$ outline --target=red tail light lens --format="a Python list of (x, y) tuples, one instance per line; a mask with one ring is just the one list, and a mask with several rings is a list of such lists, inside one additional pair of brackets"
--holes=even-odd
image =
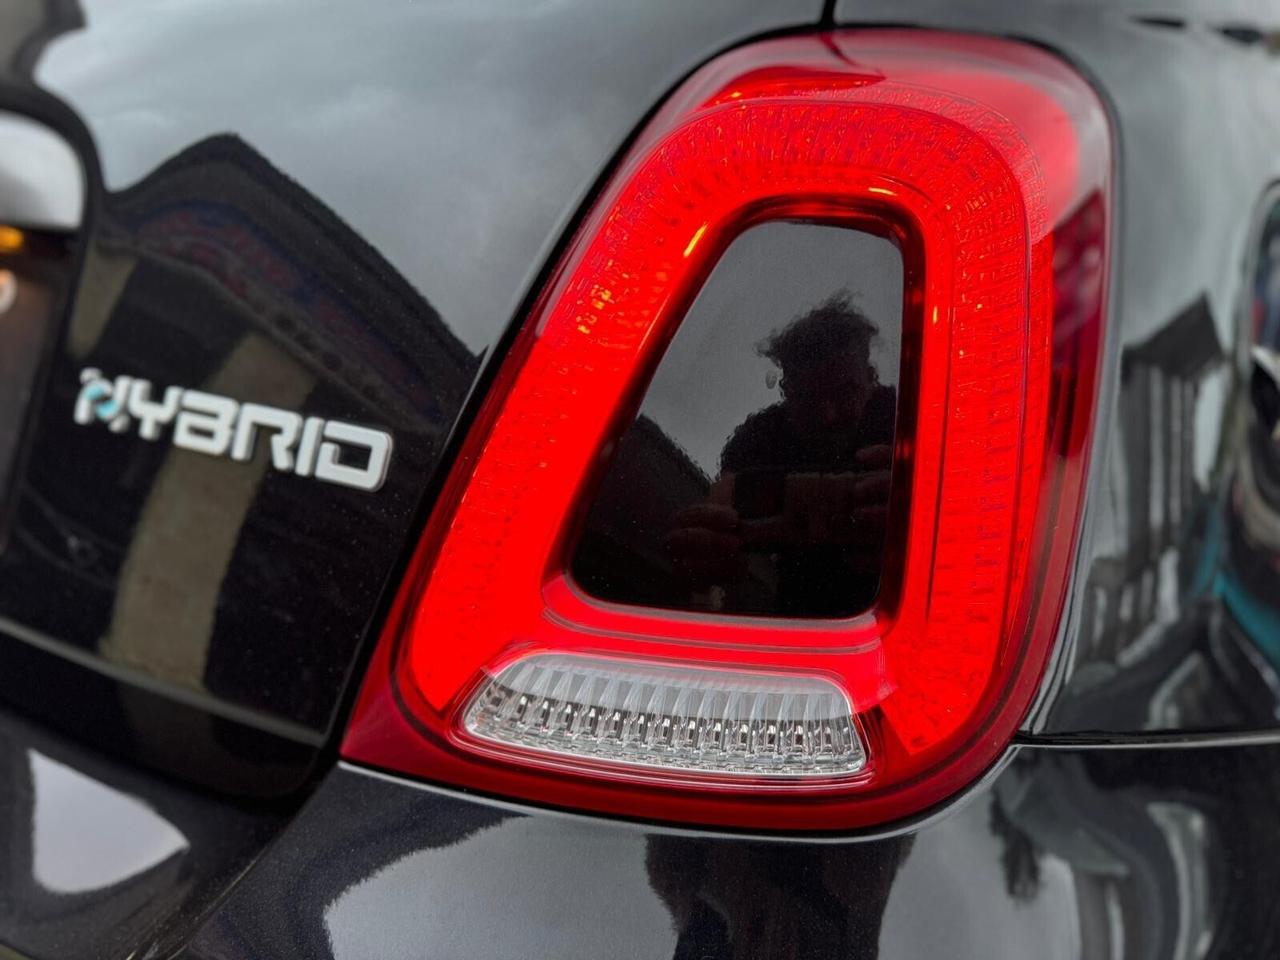
[[(1074, 546), (1091, 417), (1106, 258), (1109, 140), (1102, 106), (1078, 76), (1046, 53), (1011, 42), (910, 32), (850, 33), (767, 41), (726, 55), (695, 74), (649, 125), (587, 220), (506, 362), (433, 515), (362, 692), (342, 752), (357, 761), (517, 798), (663, 820), (782, 829), (836, 829), (892, 819), (929, 807), (971, 781), (1002, 751), (1030, 703), (1055, 634)], [(774, 218), (876, 227), (897, 239), (908, 267), (902, 396), (894, 465), (900, 570), (869, 612), (849, 619), (803, 621), (666, 612), (586, 598), (566, 574), (572, 534), (605, 461), (684, 311), (727, 243), (749, 227)]]

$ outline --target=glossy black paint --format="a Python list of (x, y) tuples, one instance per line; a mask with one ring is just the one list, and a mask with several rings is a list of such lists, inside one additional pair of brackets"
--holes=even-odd
[[(530, 7), (489, 2), (440, 8), (380, 2), (317, 9), (301, 2), (175, 10), (160, 5), (18, 1), (0, 13), (7, 45), (0, 99), (73, 128), (89, 174), (87, 220), (75, 241), (87, 250), (75, 297), (32, 419), (30, 455), (13, 484), (13, 533), (0, 561), (0, 698), (82, 737), (221, 790), (277, 795), (300, 787), (333, 727), (349, 675), (420, 518), (419, 511), (467, 399), (567, 225), (614, 153), (668, 88), (711, 53), (751, 33), (814, 20), (819, 6), (720, 2), (683, 11), (684, 29), (668, 30), (674, 9), (647, 4), (622, 18), (591, 3)], [(85, 368), (177, 386), (388, 430), (396, 444), (386, 484), (371, 494), (272, 470), (263, 442), (249, 464), (213, 458), (96, 424), (71, 419)], [(47, 691), (78, 689), (71, 704)]]
[(52, 340), (58, 317), (69, 293), (75, 261), (75, 248), (64, 232), (17, 227), (10, 223), (6, 225), (18, 249), (0, 252), (0, 363), (0, 545), (7, 537), (12, 506), (10, 479), (18, 469), (23, 455), (28, 408), (35, 390), (46, 352)]
[(205, 960), (484, 957), (631, 958), (831, 957), (1076, 958), (1271, 957), (1280, 945), (1280, 922), (1264, 893), (1278, 880), (1275, 811), (1280, 779), (1280, 746), (1176, 751), (1060, 751), (1026, 748), (957, 810), (897, 835), (853, 841), (788, 841), (699, 835), (505, 807), (344, 767), (333, 771), (253, 873), (204, 925), (185, 955)]
[(0, 138), (6, 146), (0, 153), (0, 550), (7, 538), (13, 507), (12, 478), (20, 468), (29, 447), (29, 407), (40, 386), (40, 377), (77, 277), (79, 264), (77, 234), (83, 218), (85, 173), (75, 150), (58, 132), (19, 113), (0, 111)]
[(902, 257), (892, 240), (859, 230), (811, 223), (779, 222), (752, 228), (729, 245), (687, 312), (646, 388), (635, 419), (619, 439), (579, 535), (569, 567), (578, 585), (589, 594), (616, 602), (716, 613), (797, 617), (848, 616), (868, 608), (880, 588), (889, 508), (904, 294)]
[(285, 811), (238, 807), (97, 756), (95, 752), (4, 711), (0, 711), (0, 952), (7, 957), (119, 958), (131, 955), (169, 956), (182, 944), (230, 884), (241, 875), (285, 821)]
[[(50, 374), (21, 501), (24, 564), (1, 558), (0, 691), (11, 704), (131, 756), (229, 790), (280, 791), (303, 780), (333, 720), (343, 678), (456, 420), (591, 186), (643, 115), (679, 77), (715, 51), (756, 32), (817, 22), (819, 4), (361, 4), (318, 9), (302, 2), (177, 7), (13, 0), (0, 7), (0, 103), (48, 117), (80, 145), (91, 173), (86, 284)], [(144, 954), (158, 936), (167, 954), (217, 894), (229, 891), (187, 952), (201, 958), (460, 956), (861, 956), (1270, 957), (1280, 952), (1274, 909), (1279, 745), (1152, 749), (1150, 737), (1273, 730), (1280, 721), (1280, 686), (1275, 681), (1276, 552), (1270, 541), (1268, 418), (1251, 357), (1264, 221), (1280, 171), (1280, 15), (1263, 3), (839, 1), (831, 19), (841, 24), (904, 24), (1017, 36), (1061, 52), (1091, 78), (1112, 111), (1119, 154), (1113, 289), (1086, 533), (1053, 673), (1013, 759), (966, 803), (892, 836), (819, 842), (727, 838), (503, 807), (339, 766), (257, 867), (230, 889), (277, 823), (192, 794), (172, 806), (159, 779), (81, 759), (28, 728), (28, 740), (0, 737), (11, 773), (0, 785), (4, 874), (0, 879), (0, 945), (36, 957)], [(356, 418), (390, 411), (406, 431), (408, 458), (375, 508), (343, 492), (298, 489), (254, 466), (218, 479), (243, 485), (189, 554), (153, 555), (146, 567), (192, 588), (209, 620), (195, 627), (153, 603), (136, 607), (159, 620), (114, 629), (127, 557), (163, 529), (144, 506), (184, 462), (192, 485), (223, 466), (69, 423), (81, 351), (167, 383), (210, 380), (253, 337), (271, 359), (241, 370), (245, 395)], [(36, 881), (33, 750), (147, 802), (200, 851), (162, 860), (138, 880), (55, 897)], [(283, 265), (313, 279), (298, 299), (267, 283), (265, 302), (228, 292)], [(1126, 750), (1051, 750), (1045, 741), (1128, 742)], [(222, 536), (225, 564), (191, 572), (169, 561), (206, 559)], [(103, 806), (82, 789), (70, 802), (86, 818)], [(291, 395), (288, 377), (301, 368), (315, 385)], [(348, 523), (346, 540), (315, 518)]]
[[(894, 24), (1014, 35), (1056, 50), (1092, 80), (1111, 112), (1118, 153), (1112, 300), (1084, 537), (1055, 666), (1026, 730), (1047, 736), (1275, 728), (1280, 700), (1259, 650), (1274, 645), (1273, 622), (1241, 623), (1228, 596), (1238, 591), (1226, 560), (1232, 538), (1242, 535), (1241, 518), (1229, 505), (1246, 449), (1243, 428), (1249, 414), (1251, 310), (1259, 222), (1272, 184), (1280, 177), (1280, 62), (1275, 53), (1280, 14), (1266, 4), (1242, 2), (1209, 7), (1187, 2), (1100, 2), (1012, 4), (839, 0), (834, 15), (839, 24)], [(1254, 582), (1265, 605), (1280, 584), (1280, 569), (1255, 568)]]

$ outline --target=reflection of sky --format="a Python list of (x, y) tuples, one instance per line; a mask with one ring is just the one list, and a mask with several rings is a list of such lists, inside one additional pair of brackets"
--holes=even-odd
[(79, 225), (83, 196), (82, 174), (78, 158), (62, 138), (40, 125), (15, 114), (0, 111), (0, 223), (30, 227), (73, 229)]
[(969, 823), (944, 829), (922, 831), (893, 884), (880, 933), (880, 960), (906, 960), (923, 957), (1034, 957), (1040, 960), (1068, 960), (1081, 955), (1079, 916), (1071, 868), (1056, 857), (1045, 853), (1040, 859), (1042, 889), (1032, 901), (1024, 902), (992, 894), (1004, 888), (1003, 841), (988, 828), (990, 801), (985, 798), (955, 810), (950, 816)]
[(89, 28), (53, 40), (37, 69), (37, 81), (68, 101), (85, 120), (97, 143), (109, 189), (134, 184), (168, 157), (213, 134), (233, 132), (323, 201), (384, 255), (436, 307), (452, 330), (472, 349), (490, 344), (506, 324), (576, 205), (643, 114), (691, 65), (730, 39), (726, 31), (749, 33), (775, 27), (806, 13), (786, 4), (741, 4), (734, 0), (706, 0), (681, 6), (677, 31), (670, 4), (628, 3), (625, 18), (613, 4), (531, 0), (438, 0), (426, 4), (391, 0), (182, 0), (80, 0)]
[(33, 873), (38, 884), (54, 893), (69, 894), (105, 888), (146, 871), (189, 847), (186, 838), (171, 824), (143, 802), (88, 777), (33, 750), (28, 754), (34, 790), (33, 809)]
[[(797, 304), (807, 311), (837, 291), (848, 290), (853, 303), (881, 328), (872, 345), (872, 359), (884, 384), (897, 385), (903, 280), (901, 258), (891, 243), (864, 233), (831, 227), (774, 223), (754, 228), (734, 241), (690, 310), (714, 322), (688, 324), (679, 332), (679, 347), (665, 356), (654, 382), (680, 386), (676, 389), (653, 389), (648, 395), (644, 411), (673, 436), (678, 436), (695, 462), (711, 477), (718, 472), (720, 452), (732, 431), (752, 413), (780, 399), (775, 365), (755, 353), (756, 342), (727, 345), (714, 340), (724, 327), (713, 320), (722, 316), (750, 317), (746, 328), (773, 332), (797, 317)], [(778, 250), (787, 250), (785, 269), (778, 269)], [(717, 282), (722, 270), (728, 282)]]
[[(637, 952), (655, 956), (671, 955), (676, 945), (670, 914), (647, 882), (645, 836), (640, 830), (622, 830), (611, 824), (567, 832), (555, 818), (531, 817), (506, 821), (453, 846), (424, 849), (408, 855), (345, 891), (324, 910), (335, 960), (366, 957), (369, 943), (419, 944), (418, 951), (447, 957), (615, 957)], [(548, 882), (548, 878), (589, 875), (581, 864), (600, 863), (600, 882), (567, 887)], [(490, 904), (497, 918), (492, 924), (459, 923), (457, 918), (477, 916), (477, 904)], [(506, 863), (506, 869), (492, 869), (496, 863)], [(407, 945), (402, 951), (406, 956), (415, 950)]]

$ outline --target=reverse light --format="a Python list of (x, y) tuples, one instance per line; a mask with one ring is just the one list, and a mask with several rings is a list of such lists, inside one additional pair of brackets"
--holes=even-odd
[(649, 665), (541, 653), (519, 660), (484, 681), (465, 714), (464, 731), (480, 740), (516, 746), (557, 758), (576, 758), (626, 766), (658, 768), (703, 776), (730, 775), (798, 777), (837, 777), (857, 775), (867, 760), (847, 697), (833, 682), (817, 677), (793, 678), (701, 669), (697, 667)]
[[(879, 30), (766, 41), (720, 57), (687, 80), (643, 132), (574, 240), (498, 375), (424, 534), (361, 693), (342, 751), (350, 759), (504, 796), (660, 820), (777, 829), (841, 829), (914, 814), (965, 787), (999, 756), (1029, 706), (1055, 636), (1075, 545), (1092, 412), (1107, 259), (1109, 140), (1103, 109), (1083, 80), (1049, 54), (1005, 40)], [(750, 227), (773, 219), (817, 222), (877, 232), (899, 244), (907, 278), (888, 543), (882, 586), (871, 610), (847, 618), (794, 620), (668, 611), (591, 599), (567, 573), (574, 537), (615, 445), (688, 305), (729, 243)]]

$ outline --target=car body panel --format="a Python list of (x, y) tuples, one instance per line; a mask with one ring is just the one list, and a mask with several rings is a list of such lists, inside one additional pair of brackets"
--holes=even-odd
[(1245, 958), (1273, 956), (1280, 928), (1258, 891), (1267, 888), (1275, 868), (1273, 817), (1278, 778), (1274, 746), (1188, 751), (1081, 751), (1022, 748), (956, 809), (898, 833), (858, 840), (757, 839), (686, 832), (518, 808), (341, 767), (333, 772), (245, 883), (209, 918), (185, 955), (210, 960), (272, 960), (285, 957), (382, 958), (486, 957), (629, 958), (774, 957), (946, 957), (1188, 958), (1209, 944), (1216, 955)]
[[(877, 0), (842, 0), (835, 7), (835, 22), (1013, 34), (1061, 54), (1091, 80), (1112, 113), (1117, 150), (1116, 252), (1107, 349), (1084, 534), (1055, 667), (1025, 730), (1054, 739), (1094, 734), (1207, 733), (1277, 727), (1275, 669), (1265, 659), (1270, 621), (1241, 622), (1238, 581), (1223, 569), (1232, 525), (1241, 522), (1228, 508), (1244, 452), (1243, 429), (1251, 414), (1248, 394), (1251, 300), (1257, 226), (1280, 172), (1280, 63), (1274, 53), (1280, 18), (1265, 4), (1038, 3), (1021, 5)], [(1253, 598), (1273, 610), (1278, 568), (1256, 555), (1272, 594)]]
[(0, 711), (0, 942), (5, 957), (123, 957), (145, 948), (168, 956), (180, 946), (212, 907), (287, 821), (287, 809), (246, 808), (118, 762), (7, 711)]
[[(677, 6), (643, 5), (621, 17), (593, 3), (314, 6), (300, 3), (213, 5), (179, 11), (160, 4), (33, 4), (24, 0), (7, 17), (36, 31), (10, 65), (5, 91), (15, 106), (76, 128), (90, 182), (79, 290), (51, 365), (15, 497), (13, 535), (0, 558), (0, 658), (16, 666), (0, 675), (2, 698), (75, 734), (226, 792), (276, 796), (301, 787), (334, 726), (350, 674), (414, 532), (452, 432), (560, 238), (611, 158), (670, 87), (713, 53), (754, 33), (816, 21), (820, 4), (708, 3), (684, 13), (684, 30), (667, 29)], [(372, 493), (275, 470), (261, 437), (248, 464), (196, 453), (74, 417), (86, 370), (146, 380), (155, 399), (172, 386), (388, 431), (394, 443), (386, 482)], [(74, 707), (48, 709), (44, 687), (83, 689)]]
[[(596, 2), (111, 4), (100, 0), (10, 0), (0, 10), (0, 106), (44, 121), (79, 150), (89, 178), (79, 291), (36, 397), (18, 465), (11, 533), (0, 561), (0, 756), (10, 775), (0, 785), (0, 954), (34, 958), (172, 955), (208, 958), (460, 956), (655, 957), (879, 956), (1268, 957), (1280, 950), (1280, 930), (1269, 906), (1280, 760), (1279, 537), (1264, 475), (1276, 453), (1252, 394), (1255, 308), (1271, 287), (1261, 248), (1280, 167), (1280, 14), (1265, 3), (847, 1), (604, 4)], [(1091, 81), (1110, 110), (1118, 156), (1113, 281), (1084, 535), (1054, 665), (1016, 746), (966, 797), (913, 823), (850, 837), (742, 837), (524, 808), (333, 762), (335, 741), (367, 650), (451, 455), (517, 325), (611, 162), (666, 92), (713, 54), (760, 34), (821, 26), (915, 26), (1017, 37), (1059, 53)], [(91, 368), (391, 430), (397, 443), (386, 485), (373, 495), (271, 470), (264, 450), (245, 465), (73, 422), (82, 369)], [(77, 824), (121, 837), (77, 879), (56, 858)]]

